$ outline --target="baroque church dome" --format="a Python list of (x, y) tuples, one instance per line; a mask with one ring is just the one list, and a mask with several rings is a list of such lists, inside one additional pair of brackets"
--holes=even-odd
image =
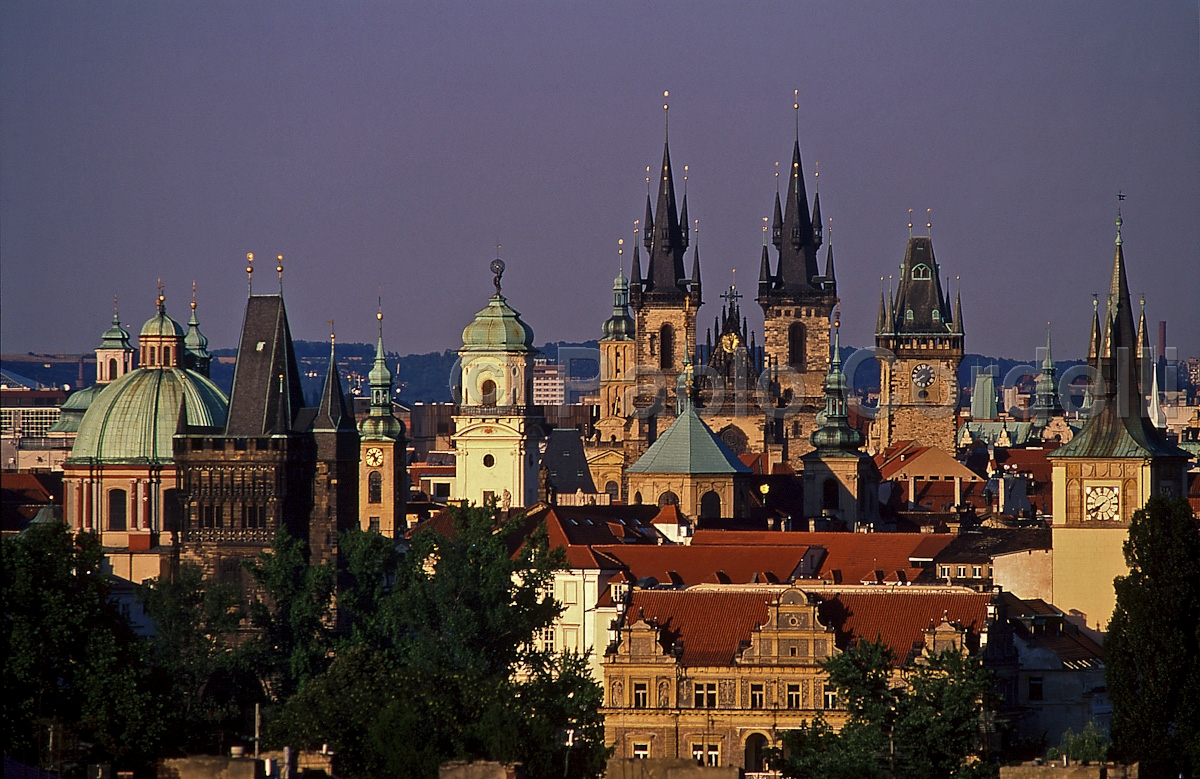
[(124, 375), (104, 388), (91, 402), (80, 424), (70, 460), (98, 463), (171, 463), (173, 459), (172, 439), (179, 425), (181, 412), (185, 412), (187, 425), (201, 427), (223, 427), (229, 400), (213, 382), (196, 372), (176, 367), (164, 368), (140, 368)]
[(531, 328), (520, 319), (520, 314), (508, 305), (505, 298), (498, 293), (490, 298), (486, 307), (477, 312), (472, 322), (465, 327), (462, 336), (462, 351), (499, 351), (522, 352), (532, 351), (534, 334)]
[(150, 319), (144, 324), (140, 332), (140, 337), (185, 337), (185, 330), (181, 324), (166, 314), (164, 310), (160, 309), (159, 313)]

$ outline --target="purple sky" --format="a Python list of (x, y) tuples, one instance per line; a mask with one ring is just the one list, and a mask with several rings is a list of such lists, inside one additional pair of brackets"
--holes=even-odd
[[(610, 309), (618, 237), (629, 238), (645, 204), (644, 170), (662, 155), (662, 90), (671, 91), (671, 144), (677, 184), (690, 165), (689, 207), (698, 220), (706, 300), (700, 322), (710, 323), (735, 269), (744, 291), (754, 294), (764, 217), (775, 193), (774, 162), (790, 160), (793, 89), (801, 90), (800, 134), (807, 177), (819, 160), (823, 213), (833, 218), (845, 341), (860, 345), (872, 340), (882, 275), (894, 272), (903, 255), (910, 207), (923, 234), (927, 207), (944, 282), (961, 275), (967, 351), (1031, 359), (1053, 319), (1057, 358), (1079, 357), (1085, 346), (1092, 293), (1107, 289), (1118, 189), (1126, 192), (1124, 237), (1131, 289), (1146, 294), (1148, 318), (1169, 320), (1169, 339), (1185, 356), (1200, 354), (1200, 39), (1196, 3), (1023, 3), (450, 3), (7, 2), (0, 5), (0, 252), (3, 351), (81, 351), (95, 347), (118, 293), (123, 320), (137, 327), (152, 314), (157, 277), (165, 281), (169, 313), (185, 321), (192, 279), (198, 281), (201, 322), (214, 347), (235, 346), (245, 297), (244, 253), (261, 258), (255, 289), (275, 289), (272, 256), (284, 253), (286, 294), (295, 337), (323, 339), (333, 317), (341, 340), (373, 341), (377, 289), (382, 286), (388, 348), (406, 353), (458, 347), (462, 329), (492, 290), (487, 267), (499, 239), (507, 266), (505, 293), (543, 341), (594, 339)], [(755, 330), (762, 312), (743, 302)]]

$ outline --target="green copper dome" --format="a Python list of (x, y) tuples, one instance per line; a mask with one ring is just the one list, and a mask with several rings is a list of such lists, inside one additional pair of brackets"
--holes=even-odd
[(172, 439), (179, 425), (181, 410), (186, 407), (187, 425), (201, 427), (224, 427), (229, 401), (216, 385), (199, 373), (178, 368), (142, 368), (126, 374), (105, 387), (91, 402), (80, 424), (69, 462), (112, 463), (171, 463), (173, 459)]
[(504, 297), (496, 293), (489, 300), (487, 306), (476, 314), (474, 320), (464, 329), (462, 337), (463, 343), (461, 351), (496, 351), (525, 352), (532, 351), (534, 335), (532, 329), (520, 319), (520, 314), (508, 305)]
[(114, 312), (112, 323), (109, 329), (103, 333), (102, 338), (101, 349), (130, 349), (130, 334), (121, 326), (118, 313)]
[(185, 330), (181, 324), (166, 314), (164, 309), (160, 306), (159, 312), (145, 323), (140, 332), (140, 336), (161, 337), (185, 337)]
[(613, 315), (602, 324), (603, 340), (633, 340), (635, 336), (635, 323), (628, 311), (629, 293), (629, 284), (622, 270), (614, 280), (614, 300)]

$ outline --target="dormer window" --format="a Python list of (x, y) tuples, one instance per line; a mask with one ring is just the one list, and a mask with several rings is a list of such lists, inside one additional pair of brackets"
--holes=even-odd
[(913, 267), (911, 274), (912, 280), (930, 280), (932, 276), (930, 267), (922, 263)]
[(905, 313), (905, 321), (914, 321), (914, 313), (912, 309), (907, 309)]
[(932, 309), (932, 317), (933, 321), (937, 322), (941, 322), (941, 315), (939, 309)]

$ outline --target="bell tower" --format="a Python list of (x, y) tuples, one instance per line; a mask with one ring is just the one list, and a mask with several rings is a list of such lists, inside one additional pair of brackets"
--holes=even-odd
[(629, 313), (629, 283), (622, 268), (613, 283), (613, 315), (604, 322), (600, 342), (600, 418), (596, 425), (601, 443), (619, 443), (625, 440), (627, 423), (634, 412), (633, 399), (636, 385), (635, 380), (636, 351), (635, 324)]
[(501, 277), (506, 265), (497, 258), (491, 264), (496, 292), (463, 331), (463, 345), (461, 349), (460, 398), (452, 442), (456, 452), (455, 498), (481, 505), (493, 502), (502, 506), (525, 507), (533, 505), (538, 495), (539, 442), (542, 436), (542, 419), (537, 407), (532, 405), (532, 368), (534, 355), (533, 332), (501, 294)]
[(134, 350), (130, 341), (130, 334), (121, 326), (116, 298), (114, 295), (114, 311), (111, 327), (102, 334), (102, 344), (95, 350), (97, 363), (96, 384), (107, 384), (126, 374), (134, 368)]
[(393, 538), (407, 531), (406, 514), (408, 487), (406, 455), (407, 445), (404, 424), (394, 416), (391, 393), (393, 376), (387, 365), (383, 341), (381, 306), (377, 314), (379, 331), (374, 364), (368, 375), (371, 396), (369, 414), (359, 425), (361, 467), (359, 473), (359, 511), (361, 528)]

